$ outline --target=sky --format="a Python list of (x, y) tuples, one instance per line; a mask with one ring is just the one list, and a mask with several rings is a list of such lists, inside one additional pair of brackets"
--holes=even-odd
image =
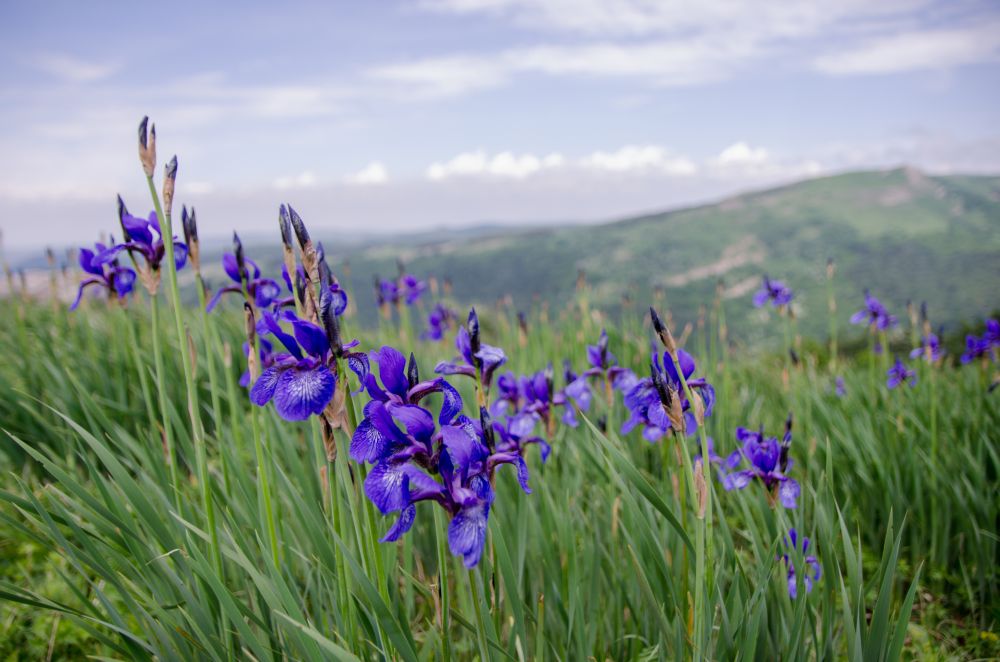
[(933, 173), (1000, 173), (1000, 4), (994, 1), (862, 0), (694, 0), (439, 0), (293, 3), (121, 2), (47, 2), (0, 0), (0, 225), (5, 245), (12, 250), (90, 242), (116, 228), (115, 195), (120, 193), (134, 213), (152, 208), (136, 151), (136, 126), (145, 114), (156, 124), (160, 163), (178, 155), (177, 201), (196, 206), (202, 237), (276, 232), (278, 204), (291, 202), (311, 227), (329, 236), (403, 232), (483, 224), (524, 224), (598, 221), (719, 199), (736, 192), (847, 170), (911, 165)]

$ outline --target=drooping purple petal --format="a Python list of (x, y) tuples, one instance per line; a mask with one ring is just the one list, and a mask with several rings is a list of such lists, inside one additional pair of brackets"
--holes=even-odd
[(383, 543), (388, 542), (394, 542), (411, 529), (415, 519), (416, 511), (414, 504), (410, 504), (401, 510), (397, 519), (393, 525), (379, 541)]
[(321, 357), (329, 351), (330, 347), (325, 331), (317, 325), (304, 320), (296, 319), (292, 322), (293, 331), (295, 338), (299, 345), (311, 355), (317, 357)]
[(384, 346), (372, 353), (379, 368), (379, 377), (385, 389), (403, 398), (410, 387), (406, 376), (406, 357), (400, 352), (391, 346)]
[(265, 406), (273, 397), (278, 380), (285, 369), (285, 366), (274, 366), (263, 371), (251, 389), (250, 394), (250, 399), (252, 403), (258, 406)]
[(336, 385), (336, 377), (326, 366), (320, 365), (315, 367), (307, 368), (294, 367), (287, 370), (280, 376), (274, 390), (274, 400), (276, 409), (280, 416), (290, 421), (305, 420), (311, 415), (320, 414), (333, 397)]

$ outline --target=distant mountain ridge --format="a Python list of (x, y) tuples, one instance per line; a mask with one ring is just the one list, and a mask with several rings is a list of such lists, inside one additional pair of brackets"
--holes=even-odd
[(840, 328), (844, 328), (852, 308), (860, 307), (863, 289), (869, 287), (902, 319), (906, 300), (926, 301), (935, 324), (970, 320), (1000, 306), (1000, 176), (931, 176), (909, 167), (890, 170), (843, 173), (731, 197), (717, 203), (593, 225), (467, 233), (452, 238), (403, 239), (330, 252), (335, 272), (346, 258), (350, 264), (349, 285), (364, 317), (374, 319), (371, 284), (374, 274), (395, 274), (398, 256), (415, 275), (452, 279), (455, 299), (463, 303), (488, 302), (510, 295), (516, 308), (527, 310), (542, 299), (558, 307), (572, 298), (579, 269), (585, 270), (591, 305), (613, 315), (621, 309), (624, 295), (641, 304), (651, 300), (655, 288), (665, 288), (667, 303), (678, 323), (695, 322), (701, 305), (710, 305), (719, 279), (723, 280), (731, 330), (749, 340), (762, 333), (762, 315), (749, 301), (763, 274), (786, 281), (796, 292), (795, 304), (803, 333), (822, 336), (827, 328), (825, 274), (827, 257), (835, 259)]

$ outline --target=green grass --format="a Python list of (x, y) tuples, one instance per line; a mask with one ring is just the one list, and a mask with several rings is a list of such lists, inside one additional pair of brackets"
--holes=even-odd
[[(214, 563), (176, 336), (164, 321), (166, 399), (181, 463), (177, 498), (164, 459), (157, 399), (153, 369), (147, 306), (113, 310), (96, 301), (77, 313), (11, 300), (0, 327), (3, 440), (2, 622), (8, 659), (37, 659), (53, 647), (56, 657), (88, 654), (121, 659), (331, 658), (474, 659), (484, 647), (493, 659), (678, 659), (697, 649), (713, 659), (940, 659), (998, 655), (997, 516), (999, 401), (985, 390), (989, 376), (980, 366), (925, 368), (916, 388), (887, 392), (880, 358), (871, 370), (865, 355), (838, 365), (849, 391), (843, 400), (832, 395), (834, 373), (821, 353), (807, 352), (784, 386), (781, 356), (721, 354), (716, 339), (692, 334), (686, 345), (720, 393), (707, 429), (721, 455), (735, 449), (734, 426), (762, 424), (776, 435), (789, 409), (796, 414), (793, 475), (804, 487), (797, 510), (773, 509), (755, 484), (738, 493), (714, 489), (714, 587), (699, 618), (710, 625), (702, 641), (691, 642), (687, 625), (694, 591), (695, 511), (676, 497), (672, 481), (684, 475), (672, 449), (616, 433), (623, 416), (620, 400), (609, 409), (600, 396), (579, 429), (558, 427), (547, 465), (530, 454), (533, 494), (523, 495), (512, 476), (500, 470), (487, 554), (472, 573), (446, 555), (452, 612), (447, 633), (441, 632), (436, 536), (444, 522), (421, 503), (414, 528), (399, 545), (371, 544), (392, 522), (375, 514), (351, 484), (344, 437), (328, 484), (320, 479), (313, 427), (279, 420), (270, 409), (257, 410), (278, 546), (272, 549), (263, 512), (249, 403), (235, 382), (242, 368), (240, 314), (233, 309), (213, 315), (209, 334), (194, 311), (182, 311), (197, 346), (196, 397), (205, 431), (209, 485), (222, 568)], [(600, 324), (574, 307), (547, 326), (533, 316), (527, 345), (521, 348), (510, 311), (480, 309), (486, 341), (507, 348), (514, 372), (531, 372), (566, 357), (582, 369), (586, 344), (595, 342)], [(790, 601), (778, 556), (789, 525), (809, 537), (824, 574), (811, 593)], [(450, 342), (436, 345), (400, 336), (394, 324), (366, 331), (348, 319), (348, 337), (359, 337), (366, 349), (389, 343), (417, 354), (423, 374), (452, 353)], [(648, 359), (648, 329), (636, 317), (608, 329), (620, 363), (641, 372)], [(940, 448), (931, 456), (930, 410), (934, 398)], [(455, 380), (467, 402), (474, 402), (470, 384)], [(207, 365), (217, 373), (215, 406)]]

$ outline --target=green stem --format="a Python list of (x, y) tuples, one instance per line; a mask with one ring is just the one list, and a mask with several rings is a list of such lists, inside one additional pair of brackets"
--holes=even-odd
[(450, 597), (448, 579), (448, 574), (449, 553), (446, 534), (447, 524), (442, 509), (434, 507), (437, 555), (439, 582), (440, 610), (440, 620), (439, 624), (443, 649), (442, 654), (442, 660), (449, 662), (452, 658), (452, 653), (450, 635)]
[(487, 629), (486, 616), (484, 608), (484, 594), (482, 586), (482, 580), (480, 572), (476, 569), (472, 569), (467, 573), (472, 595), (472, 600), (477, 620), (477, 640), (481, 662), (488, 662), (492, 659), (487, 636)]
[(154, 205), (157, 216), (161, 224), (161, 238), (164, 248), (164, 255), (161, 267), (167, 274), (169, 296), (171, 300), (187, 395), (187, 402), (199, 479), (199, 484), (208, 532), (210, 536), (211, 554), (212, 560), (219, 577), (223, 577), (223, 566), (209, 478), (207, 462), (207, 456), (193, 371), (192, 358), (189, 350), (182, 313), (183, 311), (180, 299), (174, 248), (171, 215), (164, 214), (158, 193), (151, 176), (147, 176), (147, 182)]
[(161, 415), (166, 458), (168, 464), (175, 509), (178, 515), (182, 515), (180, 495), (181, 489), (177, 466), (178, 462), (168, 407), (166, 382), (165, 375), (159, 315), (159, 305), (158, 298), (151, 294), (150, 299), (153, 348), (159, 407)]
[[(695, 647), (694, 651), (696, 660), (705, 659), (705, 650), (701, 647), (707, 646), (711, 623), (706, 621), (705, 607), (706, 593), (710, 596), (714, 595), (713, 561), (714, 563), (712, 484), (709, 466), (709, 457), (708, 444), (704, 421), (699, 421), (698, 428), (701, 445), (702, 469), (706, 492), (704, 517), (698, 517), (699, 525), (696, 534), (696, 574), (695, 597)], [(676, 373), (679, 377), (686, 397), (693, 408), (695, 400), (676, 354), (671, 352), (671, 357)], [(699, 508), (696, 495), (694, 507)], [(687, 458), (686, 448), (683, 457)], [(706, 618), (711, 621), (710, 615)]]

